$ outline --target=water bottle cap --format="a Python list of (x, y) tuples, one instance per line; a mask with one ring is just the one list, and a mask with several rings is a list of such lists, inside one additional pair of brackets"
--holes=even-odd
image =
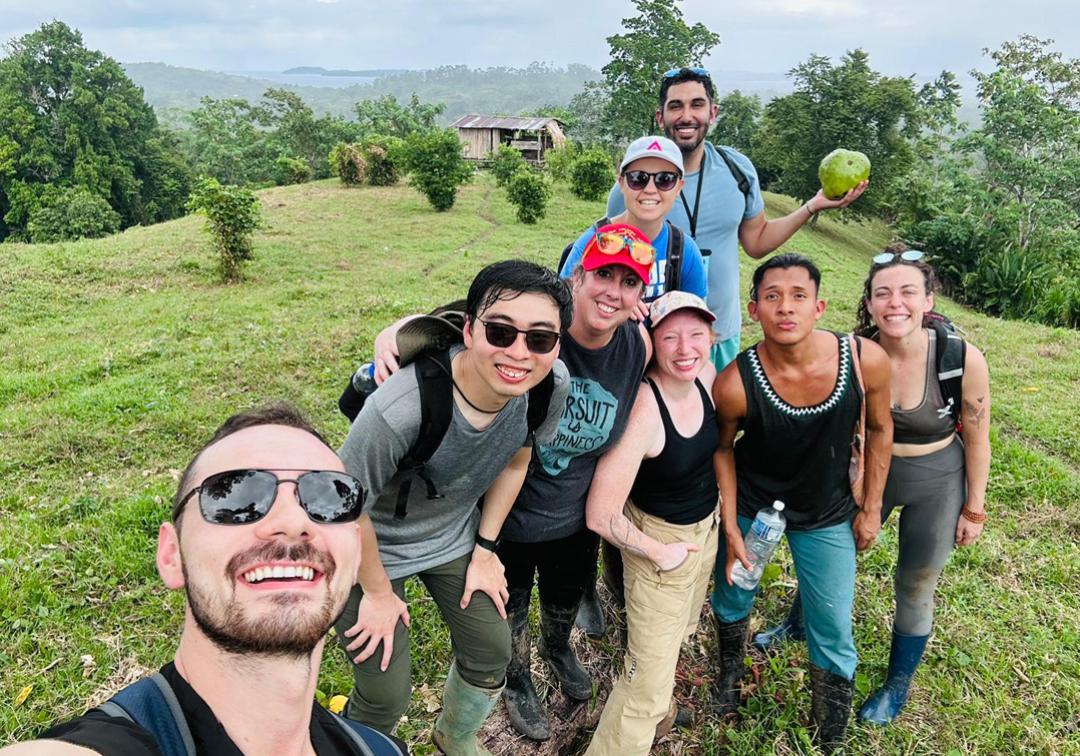
[(779, 500), (775, 500), (772, 506), (774, 510), (778, 512), (782, 512), (785, 508), (785, 504)]

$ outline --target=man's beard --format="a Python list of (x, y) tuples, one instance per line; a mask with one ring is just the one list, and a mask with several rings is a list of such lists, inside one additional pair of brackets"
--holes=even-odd
[(677, 123), (669, 127), (665, 121), (664, 130), (665, 136), (675, 143), (684, 156), (688, 155), (698, 148), (704, 141), (708, 132), (708, 128), (702, 128), (698, 124), (699, 135), (691, 144), (687, 144), (679, 140), (676, 136), (676, 131), (679, 123)]
[(234, 595), (224, 600), (192, 581), (184, 564), (185, 590), (193, 618), (200, 629), (219, 648), (230, 654), (283, 656), (299, 658), (309, 657), (316, 646), (324, 637), (343, 610), (347, 595), (337, 598), (329, 588), (335, 569), (332, 558), (308, 544), (287, 547), (281, 544), (270, 544), (236, 555), (228, 563), (225, 571), (231, 585), (239, 568), (248, 563), (281, 561), (304, 562), (317, 565), (329, 587), (322, 605), (314, 609), (305, 606), (311, 599), (285, 591), (270, 598), (278, 610), (255, 619), (250, 619)]

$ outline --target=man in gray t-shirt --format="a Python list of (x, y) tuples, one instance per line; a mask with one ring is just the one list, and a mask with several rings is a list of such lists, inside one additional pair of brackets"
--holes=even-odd
[[(476, 733), (500, 694), (510, 656), (510, 635), (505, 619), (506, 583), (503, 566), (494, 552), (499, 532), (524, 480), (534, 443), (544, 443), (554, 435), (570, 387), (566, 369), (557, 358), (559, 333), (569, 323), (572, 304), (568, 287), (549, 270), (520, 260), (490, 264), (475, 277), (467, 298), (463, 345), (450, 349), (453, 404), (451, 421), (441, 442), (423, 468), (423, 475), (397, 468), (420, 434), (422, 408), (415, 363), (403, 367), (370, 396), (354, 423), (340, 453), (347, 470), (360, 479), (375, 503), (359, 523), (365, 550), (356, 585), (337, 627), (342, 645), (353, 659), (355, 685), (346, 714), (389, 734), (407, 708), (410, 695), (408, 609), (404, 600), (404, 580), (419, 575), (449, 626), (456, 658), (444, 688), (442, 711), (434, 730), (435, 743), (449, 754), (473, 752)], [(551, 372), (555, 381), (545, 421), (530, 435), (527, 422), (528, 392)]]

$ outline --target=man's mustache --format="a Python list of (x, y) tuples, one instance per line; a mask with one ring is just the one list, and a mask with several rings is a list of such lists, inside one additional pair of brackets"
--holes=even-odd
[(302, 543), (289, 546), (274, 541), (258, 547), (246, 550), (235, 555), (228, 562), (225, 569), (227, 577), (231, 580), (245, 565), (264, 562), (303, 562), (313, 565), (329, 579), (333, 576), (336, 566), (332, 557), (327, 553), (317, 549), (309, 543)]

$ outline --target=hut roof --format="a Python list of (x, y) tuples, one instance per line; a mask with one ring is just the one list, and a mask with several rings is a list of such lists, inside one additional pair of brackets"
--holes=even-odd
[(469, 114), (461, 117), (454, 122), (451, 127), (458, 128), (504, 129), (509, 130), (542, 130), (551, 123), (560, 123), (557, 119), (549, 117), (512, 117)]

